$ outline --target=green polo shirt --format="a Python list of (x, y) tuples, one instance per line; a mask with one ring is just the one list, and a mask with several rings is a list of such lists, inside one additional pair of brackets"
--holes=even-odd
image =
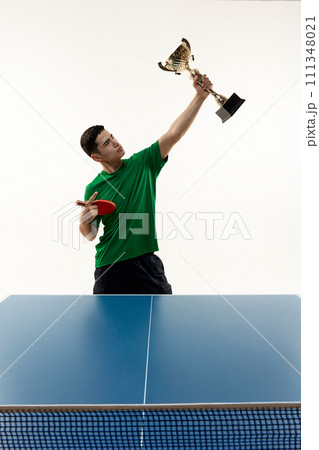
[(152, 146), (134, 154), (129, 159), (123, 159), (121, 167), (111, 174), (103, 170), (98, 175), (86, 188), (84, 198), (86, 202), (97, 190), (97, 199), (109, 200), (115, 203), (116, 207), (115, 211), (110, 214), (96, 217), (93, 222), (98, 227), (102, 221), (104, 228), (103, 234), (96, 246), (95, 267), (99, 267), (139, 256), (145, 253), (159, 250), (156, 234), (155, 219), (156, 179), (168, 158), (162, 159), (158, 142), (157, 140)]

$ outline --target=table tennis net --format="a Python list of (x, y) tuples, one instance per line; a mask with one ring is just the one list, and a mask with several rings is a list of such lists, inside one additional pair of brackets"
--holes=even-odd
[(240, 408), (160, 409), (124, 409), (74, 410), (18, 411), (18, 407), (13, 411), (0, 408), (0, 449), (157, 449), (186, 449), (261, 450), (300, 449), (300, 407), (261, 408)]

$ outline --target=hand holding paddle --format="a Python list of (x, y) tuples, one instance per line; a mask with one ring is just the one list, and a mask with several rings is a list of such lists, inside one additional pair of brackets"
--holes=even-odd
[(84, 207), (80, 217), (80, 223), (86, 224), (92, 222), (97, 215), (103, 215), (112, 213), (115, 209), (115, 205), (113, 202), (101, 199), (94, 201), (98, 193), (99, 192), (95, 192), (90, 198), (87, 202), (76, 200), (76, 204)]
[(96, 197), (98, 193), (99, 192), (95, 192), (90, 198), (89, 200), (85, 202), (77, 200), (76, 203), (77, 205), (82, 206), (84, 207), (80, 216), (80, 224), (86, 225), (92, 222), (98, 214), (98, 207), (95, 205), (93, 205), (93, 202)]

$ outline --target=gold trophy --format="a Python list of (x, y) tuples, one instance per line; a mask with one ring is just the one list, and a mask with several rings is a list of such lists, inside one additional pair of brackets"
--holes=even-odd
[[(199, 78), (198, 83), (201, 84), (202, 75), (198, 69), (191, 69), (189, 66), (189, 59), (194, 60), (194, 56), (191, 53), (191, 48), (189, 42), (183, 37), (182, 43), (170, 56), (167, 60), (164, 66), (160, 61), (158, 64), (161, 69), (166, 71), (175, 72), (176, 75), (180, 75), (184, 71), (188, 71), (193, 80), (197, 74)], [(245, 101), (234, 93), (228, 99), (222, 95), (219, 94), (210, 88), (209, 91), (214, 97), (220, 108), (216, 113), (221, 118), (222, 122), (227, 121), (239, 108)]]

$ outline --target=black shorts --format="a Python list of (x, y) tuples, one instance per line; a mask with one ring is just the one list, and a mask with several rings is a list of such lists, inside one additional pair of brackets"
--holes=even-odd
[(172, 294), (172, 289), (165, 276), (163, 263), (159, 257), (153, 253), (147, 253), (137, 257), (96, 268), (94, 274), (95, 282), (93, 294)]

